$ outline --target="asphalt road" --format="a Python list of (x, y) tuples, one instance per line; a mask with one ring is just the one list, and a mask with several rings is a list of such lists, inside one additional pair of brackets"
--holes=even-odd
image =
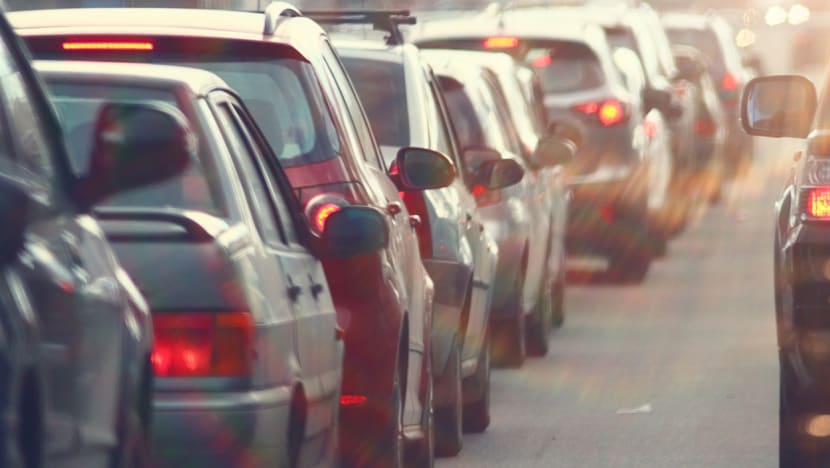
[(464, 451), (458, 458), (441, 460), (438, 467), (777, 467), (778, 369), (774, 334), (772, 284), (772, 204), (789, 170), (789, 160), (796, 145), (791, 141), (765, 140), (757, 145), (756, 162), (747, 178), (732, 185), (722, 204), (702, 210), (684, 233), (671, 243), (669, 256), (654, 263), (645, 283), (639, 286), (571, 285), (566, 295), (566, 326), (552, 335), (550, 355), (528, 361), (521, 370), (499, 370), (493, 373), (492, 427), (484, 434), (465, 437)]

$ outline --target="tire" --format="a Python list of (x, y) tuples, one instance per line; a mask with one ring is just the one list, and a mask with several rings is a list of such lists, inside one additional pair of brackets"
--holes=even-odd
[(457, 455), (463, 447), (463, 431), (462, 427), (463, 415), (463, 403), (461, 357), (461, 350), (456, 340), (452, 346), (445, 371), (437, 385), (440, 390), (443, 399), (450, 403), (435, 408), (434, 415), (435, 445), (435, 455), (442, 457), (449, 457)]
[(17, 433), (15, 437), (9, 437), (8, 454), (11, 467), (32, 468), (41, 468), (44, 464), (44, 425), (42, 409), (41, 393), (35, 382), (34, 378), (27, 377), (25, 383), (19, 396), (17, 422)]
[[(124, 401), (119, 405), (118, 428), (118, 445), (113, 453), (110, 464), (111, 468), (150, 468), (150, 442), (147, 415), (142, 414), (144, 407), (144, 396), (140, 392), (135, 401)], [(138, 387), (144, 392), (145, 384)]]
[(802, 414), (805, 405), (796, 398), (796, 379), (788, 360), (783, 354), (779, 352), (780, 369), (779, 416), (779, 467), (784, 468), (807, 468), (820, 466), (817, 447), (806, 435), (801, 433), (798, 426), (799, 415)]
[(530, 320), (526, 327), (526, 345), (528, 354), (535, 356), (543, 356), (547, 354), (549, 349), (549, 342), (548, 344), (549, 333), (553, 326), (552, 285), (549, 286), (546, 278), (546, 284), (541, 291)]
[(552, 316), (551, 329), (557, 329), (563, 326), (565, 319), (565, 293), (566, 281), (564, 272), (565, 268), (563, 263), (553, 287), (551, 295), (552, 309)]
[(481, 348), (475, 373), (463, 381), (464, 396), (471, 396), (465, 403), (463, 410), (463, 431), (469, 433), (483, 433), (489, 426), (491, 421), (490, 412), (490, 370), (489, 333), (487, 334)]
[(643, 282), (649, 270), (651, 261), (650, 255), (644, 252), (634, 252), (629, 254), (619, 256), (612, 258), (610, 267), (611, 279), (622, 284), (639, 284)]
[(433, 403), (434, 398), (433, 378), (431, 372), (432, 364), (431, 359), (426, 367), (429, 373), (426, 377), (427, 384), (428, 386), (424, 403), (424, 411), (422, 424), (424, 433), (424, 439), (407, 448), (405, 464), (406, 468), (431, 468), (434, 466), (435, 450), (435, 432)]
[(516, 283), (510, 311), (513, 315), (507, 318), (491, 322), (492, 341), (490, 342), (491, 346), (492, 357), (498, 365), (513, 368), (520, 368), (527, 357), (525, 325), (525, 315), (521, 305), (521, 298), (524, 284), (523, 279), (519, 278)]

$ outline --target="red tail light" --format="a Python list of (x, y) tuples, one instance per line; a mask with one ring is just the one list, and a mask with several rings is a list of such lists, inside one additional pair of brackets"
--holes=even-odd
[(313, 197), (307, 204), (305, 210), (306, 216), (310, 223), (313, 230), (318, 234), (322, 234), (325, 228), (325, 224), (330, 216), (344, 207), (349, 205), (348, 201), (336, 195), (328, 194), (324, 194)]
[(807, 211), (809, 216), (820, 219), (830, 219), (830, 187), (822, 187), (810, 189), (807, 200)]
[(501, 190), (488, 190), (485, 186), (478, 184), (473, 187), (471, 191), (472, 195), (475, 197), (478, 206), (486, 206), (495, 204), (500, 202), (502, 198), (501, 194)]
[(150, 51), (154, 50), (154, 43), (145, 41), (66, 41), (62, 43), (62, 49), (68, 51)]
[(573, 106), (571, 110), (588, 115), (595, 115), (602, 126), (609, 127), (618, 124), (624, 121), (627, 116), (626, 109), (623, 103), (615, 99), (610, 99), (600, 102), (589, 102)]
[(715, 135), (717, 131), (717, 126), (715, 122), (710, 119), (697, 119), (694, 124), (694, 130), (697, 135), (709, 137)]
[(177, 313), (153, 315), (153, 324), (155, 339), (151, 359), (155, 375), (162, 377), (228, 377), (249, 375), (252, 369), (254, 328), (253, 319), (248, 312), (228, 312), (224, 313)]
[(543, 55), (539, 56), (532, 61), (532, 66), (535, 68), (545, 68), (551, 65), (552, 61), (552, 57), (549, 55)]
[(490, 37), (484, 40), (483, 46), (487, 49), (506, 49), (518, 47), (519, 41), (516, 37), (502, 37), (498, 36), (496, 37)]
[(343, 394), (340, 398), (340, 406), (355, 406), (363, 404), (367, 401), (367, 397), (363, 395)]
[(721, 81), (721, 89), (724, 91), (734, 91), (738, 90), (740, 84), (738, 80), (735, 76), (730, 73), (726, 73), (728, 74), (724, 75)]

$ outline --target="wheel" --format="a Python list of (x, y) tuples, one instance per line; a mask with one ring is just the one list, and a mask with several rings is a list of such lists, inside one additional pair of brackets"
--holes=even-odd
[(549, 349), (548, 339), (553, 320), (552, 301), (552, 286), (545, 280), (546, 285), (542, 289), (533, 312), (530, 317), (531, 319), (526, 326), (526, 342), (527, 352), (534, 356), (543, 356), (547, 354)]
[(44, 443), (43, 420), (41, 393), (33, 378), (27, 377), (19, 395), (17, 422), (16, 437), (6, 437), (8, 462), (10, 467), (33, 468), (39, 468), (44, 465), (43, 447)]
[(521, 299), (523, 288), (523, 281), (520, 277), (516, 282), (510, 310), (512, 316), (492, 322), (491, 327), (492, 336), (491, 347), (492, 356), (499, 365), (515, 368), (521, 367), (526, 358), (525, 315), (521, 305)]
[(636, 251), (613, 257), (610, 264), (610, 272), (612, 279), (624, 284), (638, 284), (644, 281), (650, 267), (651, 259), (650, 255), (639, 249)]
[(779, 416), (779, 467), (784, 468), (807, 468), (820, 466), (817, 447), (814, 441), (809, 440), (808, 436), (799, 429), (799, 415), (803, 414), (805, 405), (796, 398), (796, 378), (787, 358), (783, 353), (779, 353), (780, 369)]
[(565, 319), (565, 290), (566, 284), (565, 273), (565, 268), (563, 263), (553, 287), (551, 298), (552, 304), (552, 320), (551, 325), (552, 329), (557, 329), (563, 326)]
[(427, 372), (426, 381), (427, 386), (422, 419), (422, 425), (424, 434), (424, 438), (411, 446), (407, 448), (405, 464), (408, 468), (430, 468), (434, 467), (435, 449), (434, 400), (434, 392), (433, 377), (431, 373), (432, 364), (431, 358), (427, 358), (431, 360), (426, 365)]
[(481, 348), (475, 373), (464, 380), (463, 385), (464, 395), (470, 397), (465, 402), (463, 410), (463, 431), (470, 433), (482, 433), (490, 426), (490, 370), (489, 333), (487, 334)]
[(463, 407), (461, 353), (460, 347), (456, 341), (452, 346), (445, 371), (435, 386), (440, 389), (441, 399), (447, 403), (436, 407), (434, 413), (435, 447), (435, 454), (442, 457), (456, 456), (463, 447), (462, 415)]
[(149, 415), (147, 406), (148, 396), (143, 394), (148, 388), (146, 382), (139, 386), (138, 396), (133, 401), (127, 400), (121, 402), (118, 410), (119, 414), (117, 423), (118, 445), (113, 453), (110, 464), (111, 468), (145, 468), (150, 466), (149, 425)]

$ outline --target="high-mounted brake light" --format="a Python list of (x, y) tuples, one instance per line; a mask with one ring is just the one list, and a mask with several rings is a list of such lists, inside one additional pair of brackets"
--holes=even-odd
[(814, 188), (809, 191), (807, 201), (807, 211), (809, 216), (820, 219), (830, 219), (830, 187), (821, 187), (819, 188)]
[(506, 49), (518, 47), (519, 41), (516, 37), (490, 37), (485, 40), (483, 44), (484, 48), (491, 49)]
[(150, 51), (154, 50), (154, 43), (145, 41), (67, 41), (62, 43), (62, 49), (69, 51)]
[(254, 355), (253, 350), (254, 325), (251, 315), (247, 312), (225, 312), (223, 313), (177, 313), (153, 315), (154, 343), (151, 360), (155, 375), (161, 377), (226, 377), (250, 375)]

